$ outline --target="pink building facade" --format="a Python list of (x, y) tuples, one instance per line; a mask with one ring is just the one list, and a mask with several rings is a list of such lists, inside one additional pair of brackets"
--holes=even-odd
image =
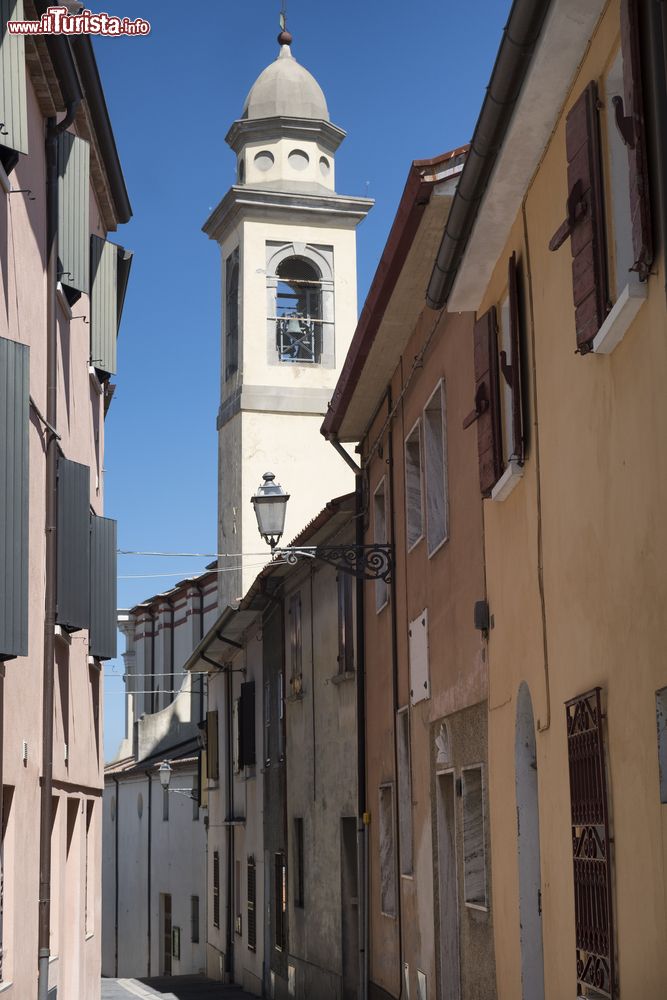
[(132, 216), (90, 42), (86, 37), (23, 39), (7, 34), (6, 20), (39, 15), (42, 3), (2, 0), (0, 7), (0, 334), (0, 719), (2, 746), (2, 876), (0, 993), (22, 1000), (35, 996), (95, 1000), (100, 994), (103, 661), (115, 655), (115, 523), (104, 517), (104, 418), (114, 390), (110, 380), (116, 372), (115, 347), (131, 255), (105, 237)]

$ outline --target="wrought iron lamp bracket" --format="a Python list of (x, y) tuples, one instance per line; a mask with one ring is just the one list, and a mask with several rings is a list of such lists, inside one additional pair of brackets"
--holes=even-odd
[(389, 582), (393, 570), (394, 560), (393, 546), (384, 544), (360, 545), (349, 544), (334, 546), (313, 546), (274, 548), (273, 552), (274, 558), (283, 559), (291, 565), (296, 565), (300, 559), (311, 559), (325, 562), (342, 571), (364, 580), (382, 580)]

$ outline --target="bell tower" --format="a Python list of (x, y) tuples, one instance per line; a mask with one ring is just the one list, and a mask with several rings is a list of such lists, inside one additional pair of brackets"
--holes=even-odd
[(284, 29), (278, 37), (280, 55), (259, 76), (225, 139), (237, 156), (237, 182), (224, 196), (203, 227), (206, 234), (220, 245), (222, 262), (222, 348), (221, 399), (217, 422), (219, 438), (219, 491), (218, 552), (245, 555), (223, 560), (220, 579), (220, 602), (223, 607), (241, 598), (262, 566), (264, 543), (260, 538), (250, 500), (265, 472), (272, 471), (290, 495), (283, 543), (287, 544), (330, 499), (353, 488), (352, 474), (319, 431), (357, 323), (356, 228), (373, 206), (369, 199), (337, 195), (335, 188), (335, 155), (346, 134), (330, 121), (326, 99), (315, 78), (291, 55), (292, 36)]

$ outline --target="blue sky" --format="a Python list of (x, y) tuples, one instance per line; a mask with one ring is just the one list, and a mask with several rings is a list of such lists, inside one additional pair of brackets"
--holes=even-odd
[[(95, 49), (135, 218), (113, 238), (136, 252), (119, 341), (118, 389), (106, 423), (106, 513), (118, 519), (120, 549), (160, 551), (215, 552), (216, 543), (217, 463), (215, 423), (219, 391), (220, 267), (218, 248), (200, 232), (207, 215), (235, 180), (235, 158), (223, 139), (258, 74), (276, 55), (280, 0), (206, 0), (196, 5), (167, 0), (107, 0), (90, 8), (151, 21), (149, 37), (95, 40)], [(360, 310), (379, 260), (412, 159), (434, 156), (470, 140), (510, 6), (509, 0), (412, 0), (411, 4), (390, 0), (288, 0), (288, 25), (294, 37), (293, 55), (316, 76), (327, 97), (332, 120), (349, 134), (337, 155), (336, 178), (338, 192), (375, 198), (376, 206), (358, 231), (358, 277)], [(208, 559), (164, 559), (129, 556), (119, 558), (119, 607), (129, 607), (203, 568)], [(122, 662), (106, 663), (105, 750), (108, 760), (115, 752), (123, 731)]]

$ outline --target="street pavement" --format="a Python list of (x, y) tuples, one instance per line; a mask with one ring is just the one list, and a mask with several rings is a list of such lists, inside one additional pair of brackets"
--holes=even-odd
[(250, 1000), (251, 995), (234, 985), (229, 986), (202, 976), (186, 976), (180, 977), (157, 978), (140, 980), (132, 979), (102, 979), (102, 1000), (164, 1000)]

